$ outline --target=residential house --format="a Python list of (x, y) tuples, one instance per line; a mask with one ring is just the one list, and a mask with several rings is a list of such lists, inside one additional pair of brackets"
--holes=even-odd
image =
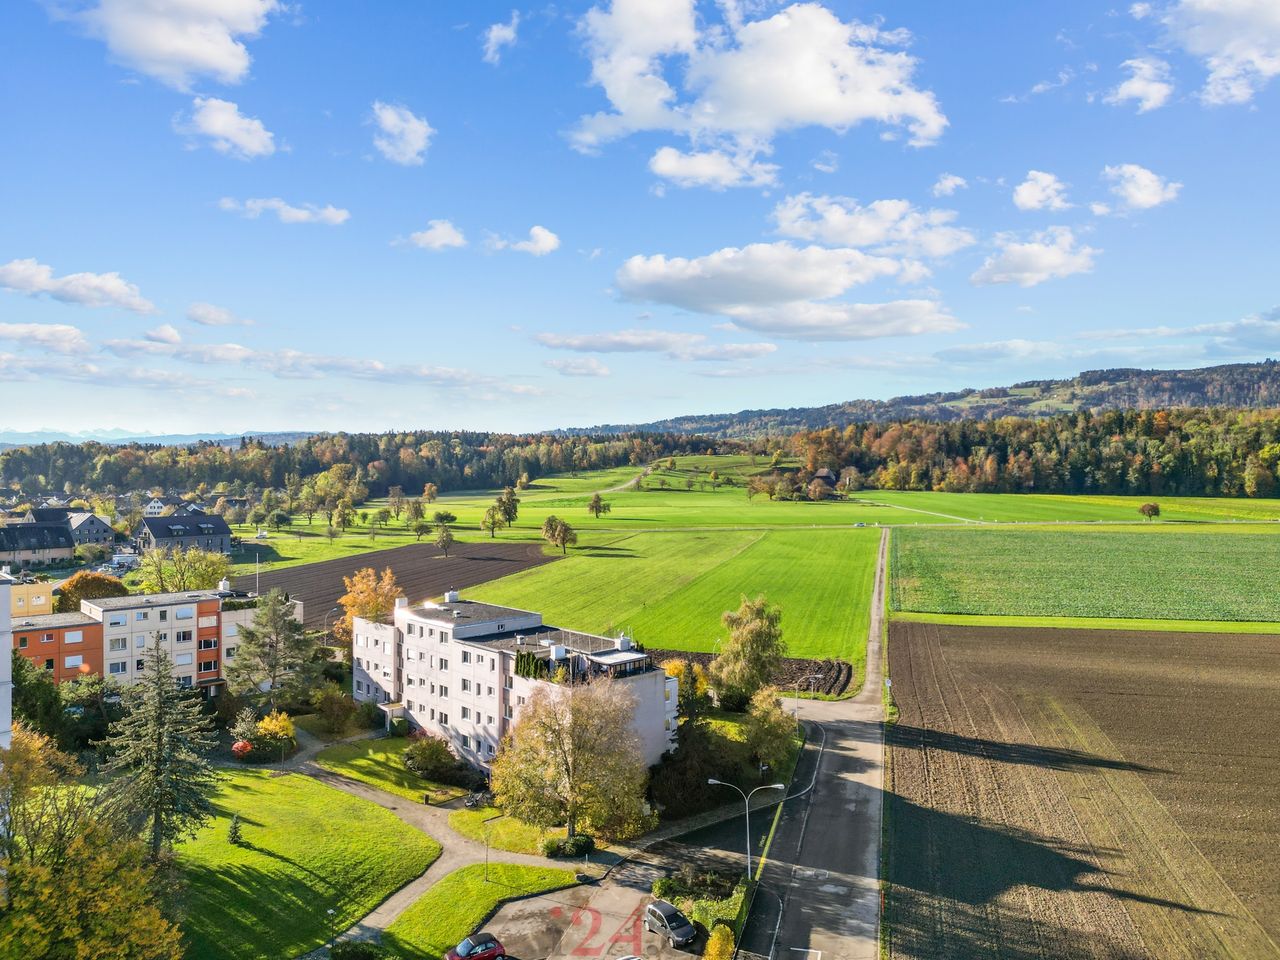
[(75, 543), (67, 523), (37, 523), (12, 524), (0, 527), (0, 562), (17, 568), (45, 565), (72, 560)]
[(21, 619), (30, 616), (45, 615), (53, 612), (55, 582), (38, 580), (28, 575), (12, 575), (9, 567), (0, 568), (0, 574), (10, 578), (10, 598), (9, 611), (14, 618)]
[(223, 518), (215, 515), (205, 516), (190, 516), (144, 517), (139, 526), (136, 537), (139, 550), (144, 552), (165, 548), (183, 548), (198, 547), (205, 550), (227, 553), (231, 551), (231, 531)]
[(88, 512), (71, 513), (68, 519), (72, 535), (77, 545), (95, 545), (108, 548), (114, 543), (115, 532), (110, 523), (102, 517)]
[(76, 612), (12, 618), (12, 647), (40, 667), (50, 672), (57, 683), (87, 674), (101, 674), (103, 667), (103, 625), (101, 621), (83, 612)]
[[(603, 637), (544, 625), (540, 613), (463, 600), (451, 591), (442, 602), (411, 607), (402, 597), (385, 623), (355, 618), (352, 625), (354, 698), (379, 704), (388, 717), (405, 716), (411, 727), (445, 737), (457, 755), (479, 767), (489, 765), (501, 740), (519, 721), (520, 710), (539, 687), (557, 695), (596, 676), (609, 675), (634, 694), (636, 706), (632, 724), (641, 742), (646, 764), (653, 765), (674, 744), (678, 685), (625, 637)], [(515, 670), (518, 654), (523, 668)]]
[(834, 489), (838, 481), (838, 477), (829, 468), (821, 468), (814, 472), (813, 479), (821, 482), (829, 488)]
[(68, 507), (49, 507), (31, 507), (22, 518), (22, 522), (31, 523), (37, 522), (54, 523), (68, 522), (69, 515), (75, 511)]
[(142, 507), (144, 517), (161, 517), (171, 508), (175, 510), (186, 506), (186, 501), (176, 496), (167, 495), (144, 499)]

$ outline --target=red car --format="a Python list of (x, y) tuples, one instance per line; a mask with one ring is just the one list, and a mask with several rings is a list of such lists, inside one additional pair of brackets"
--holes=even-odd
[(446, 953), (444, 960), (504, 960), (505, 955), (503, 945), (490, 933), (477, 933), (466, 938), (455, 947)]

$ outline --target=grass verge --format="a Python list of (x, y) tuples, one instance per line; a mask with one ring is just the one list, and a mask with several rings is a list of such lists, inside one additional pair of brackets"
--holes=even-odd
[(404, 737), (382, 737), (376, 739), (337, 744), (322, 751), (316, 756), (316, 763), (324, 769), (410, 800), (422, 802), (428, 794), (432, 803), (439, 803), (465, 795), (467, 791), (463, 788), (438, 783), (420, 778), (404, 766), (402, 756), (409, 740)]
[(574, 872), (562, 869), (491, 863), (487, 868), (483, 863), (453, 871), (433, 886), (401, 915), (383, 934), (383, 943), (392, 956), (412, 960), (439, 957), (486, 921), (503, 902), (573, 886), (577, 882)]
[(480, 843), (484, 843), (488, 834), (488, 845), (493, 849), (526, 854), (541, 855), (543, 838), (549, 836), (563, 837), (567, 832), (562, 828), (550, 831), (545, 831), (505, 815), (496, 808), (489, 807), (480, 809), (462, 809), (451, 812), (449, 816), (449, 826), (463, 836)]

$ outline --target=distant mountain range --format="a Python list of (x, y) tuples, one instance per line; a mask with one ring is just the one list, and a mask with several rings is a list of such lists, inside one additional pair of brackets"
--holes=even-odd
[(879, 422), (913, 419), (936, 421), (1011, 416), (1047, 416), (1084, 409), (1092, 410), (1214, 406), (1243, 408), (1280, 407), (1280, 362), (1270, 359), (1256, 363), (1223, 365), (1191, 370), (1146, 370), (1127, 368), (1087, 371), (1071, 379), (1026, 381), (1009, 386), (899, 397), (888, 400), (855, 400), (818, 407), (759, 409), (730, 413), (683, 416), (644, 423), (602, 425), (562, 431), (575, 434), (613, 434), (640, 431), (732, 438), (745, 438), (872, 421)]
[(50, 430), (21, 432), (0, 430), (0, 449), (56, 442), (81, 443), (93, 441), (114, 445), (147, 444), (166, 446), (182, 446), (205, 442), (226, 446), (238, 446), (242, 437), (250, 436), (270, 444), (291, 443), (311, 435), (307, 432), (248, 432), (241, 434), (208, 433), (204, 434), (136, 434), (123, 429), (111, 429), (83, 431), (74, 433)]

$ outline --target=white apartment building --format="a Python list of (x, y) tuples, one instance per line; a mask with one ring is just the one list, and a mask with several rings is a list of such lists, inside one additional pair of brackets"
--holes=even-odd
[[(609, 638), (543, 625), (541, 614), (461, 599), (451, 591), (441, 603), (429, 602), (413, 607), (400, 598), (389, 622), (353, 620), (353, 695), (357, 700), (377, 702), (389, 717), (404, 716), (412, 727), (444, 736), (461, 758), (479, 766), (488, 766), (502, 738), (519, 719), (520, 708), (539, 685), (556, 692), (604, 673), (626, 686), (637, 702), (633, 724), (647, 764), (653, 765), (674, 743), (679, 686), (625, 637)], [(516, 674), (516, 661), (541, 660), (546, 678)], [(568, 677), (568, 686), (548, 679), (560, 670)]]
[(11, 746), (12, 723), (12, 654), (13, 644), (11, 626), (11, 605), (10, 590), (16, 580), (6, 571), (0, 573), (0, 749), (7, 749)]

